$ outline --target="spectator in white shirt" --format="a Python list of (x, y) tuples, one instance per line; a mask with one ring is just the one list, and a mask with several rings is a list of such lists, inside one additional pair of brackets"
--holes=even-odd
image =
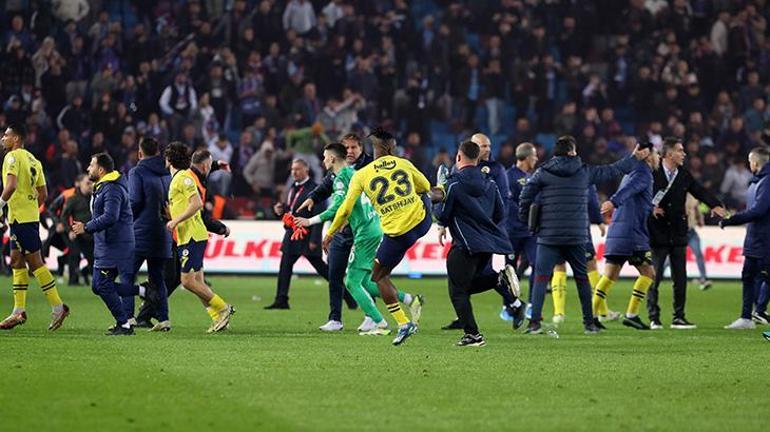
[(232, 158), (234, 150), (232, 145), (227, 138), (226, 134), (220, 134), (217, 139), (215, 143), (209, 145), (208, 149), (212, 156), (215, 161), (223, 161), (229, 164), (231, 163)]
[(298, 34), (303, 35), (313, 29), (316, 24), (316, 16), (311, 3), (306, 0), (291, 0), (287, 5), (283, 15), (283, 25), (285, 30), (294, 29)]
[(736, 209), (741, 209), (745, 207), (746, 201), (746, 196), (749, 183), (753, 175), (747, 168), (743, 159), (736, 157), (732, 162), (726, 172), (719, 192), (725, 195), (725, 203), (730, 207)]
[(715, 53), (720, 56), (724, 55), (728, 48), (728, 39), (729, 25), (731, 17), (729, 12), (725, 11), (720, 12), (718, 20), (713, 24), (710, 35), (711, 44)]

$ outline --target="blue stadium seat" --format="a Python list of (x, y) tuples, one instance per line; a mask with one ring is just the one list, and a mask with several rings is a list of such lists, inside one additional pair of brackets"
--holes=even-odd
[(545, 150), (550, 152), (553, 148), (555, 144), (556, 138), (555, 134), (538, 133), (535, 138), (536, 143), (540, 144)]

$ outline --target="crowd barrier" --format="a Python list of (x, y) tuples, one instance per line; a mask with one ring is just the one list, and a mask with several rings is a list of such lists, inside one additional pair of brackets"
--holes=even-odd
[[(281, 256), (281, 243), (284, 233), (282, 223), (275, 221), (227, 221), (232, 233), (228, 238), (212, 235), (209, 240), (204, 264), (206, 273), (239, 274), (277, 274)], [(745, 229), (741, 227), (729, 227), (723, 230), (716, 227), (703, 227), (698, 229), (709, 278), (739, 278), (743, 259), (741, 253)], [(448, 243), (441, 247), (438, 241), (435, 227), (408, 252), (405, 260), (395, 269), (394, 274), (418, 277), (423, 276), (441, 276), (446, 274), (445, 258), (450, 247)], [(597, 227), (593, 226), (592, 231), (600, 269), (603, 264), (604, 242)], [(296, 274), (313, 274), (314, 270), (304, 258), (299, 260), (294, 269)], [(695, 258), (692, 251), (688, 249), (688, 275), (693, 278), (698, 274)], [(47, 262), (51, 269), (56, 269), (56, 257), (59, 252), (52, 248), (52, 253)], [(632, 267), (624, 266), (622, 276), (636, 276), (636, 271)], [(495, 267), (501, 266), (503, 261), (502, 257), (495, 257)], [(41, 234), (45, 239), (45, 231), (41, 227)]]

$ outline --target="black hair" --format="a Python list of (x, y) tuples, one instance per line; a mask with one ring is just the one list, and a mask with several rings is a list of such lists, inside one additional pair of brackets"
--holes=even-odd
[(92, 154), (92, 158), (96, 160), (96, 164), (104, 169), (107, 174), (115, 170), (115, 164), (113, 159), (108, 153), (104, 152), (100, 152), (93, 155)]
[(480, 153), (480, 146), (472, 141), (468, 140), (461, 143), (459, 147), (459, 151), (466, 157), (471, 160), (478, 160)]
[(554, 149), (554, 156), (567, 156), (570, 152), (575, 151), (577, 147), (575, 138), (570, 135), (565, 135), (558, 138), (555, 144)]
[(190, 167), (191, 159), (189, 148), (183, 143), (176, 141), (169, 144), (165, 151), (165, 157), (171, 166), (178, 170), (187, 169)]
[(140, 141), (139, 146), (145, 156), (153, 156), (157, 155), (159, 150), (159, 146), (158, 141), (154, 139), (149, 137), (143, 137)]
[(332, 153), (336, 158), (344, 160), (347, 154), (347, 150), (345, 146), (340, 143), (333, 142), (328, 144), (324, 147), (324, 151), (328, 151)]
[(372, 142), (373, 148), (378, 148), (382, 154), (393, 155), (396, 145), (396, 141), (394, 136), (385, 130), (379, 127), (377, 127), (371, 131), (371, 132), (368, 136)]
[(12, 130), (12, 131), (19, 139), (23, 141), (26, 137), (26, 131), (25, 127), (21, 124), (12, 124), (7, 126), (7, 128)]
[(653, 148), (654, 147), (652, 143), (648, 140), (644, 138), (637, 140), (639, 148), (639, 150), (642, 150), (649, 149), (651, 152)]

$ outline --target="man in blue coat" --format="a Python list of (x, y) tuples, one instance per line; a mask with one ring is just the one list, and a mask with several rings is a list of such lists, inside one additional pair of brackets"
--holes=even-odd
[[(483, 346), (485, 341), (479, 330), (474, 317), (470, 300), (470, 295), (494, 289), (499, 285), (505, 285), (510, 291), (515, 291), (512, 279), (515, 273), (513, 267), (508, 264), (500, 274), (485, 270), (493, 254), (507, 255), (512, 252), (511, 244), (501, 224), (505, 216), (503, 200), (496, 183), (485, 178), (478, 166), (480, 147), (470, 140), (461, 144), (457, 157), (456, 172), (449, 177), (444, 200), (438, 207), (437, 219), (440, 226), (439, 242), (443, 244), (448, 226), (454, 241), (447, 257), (447, 268), (449, 292), (453, 306), (465, 332), (464, 336), (456, 345), (461, 346)], [(523, 316), (524, 305), (517, 297), (515, 306)], [(518, 296), (517, 292), (512, 292), (513, 297)]]
[(593, 312), (598, 315), (599, 311), (607, 310), (606, 300), (612, 286), (618, 279), (623, 265), (627, 262), (638, 269), (639, 276), (635, 282), (623, 323), (624, 325), (641, 330), (648, 330), (649, 326), (642, 321), (638, 314), (638, 310), (655, 278), (655, 271), (652, 260), (647, 220), (652, 211), (653, 171), (658, 168), (660, 161), (659, 154), (646, 142), (639, 147), (650, 149), (650, 155), (643, 161), (638, 163), (634, 170), (623, 178), (617, 192), (601, 206), (602, 215), (614, 211), (606, 238), (605, 261), (604, 274), (597, 284), (593, 299)]
[(752, 329), (756, 327), (752, 319), (752, 309), (757, 297), (758, 280), (762, 280), (766, 284), (770, 283), (770, 163), (770, 154), (767, 148), (759, 147), (752, 150), (749, 155), (749, 161), (750, 169), (755, 175), (750, 184), (747, 194), (747, 209), (719, 222), (721, 227), (747, 224), (743, 248), (744, 262), (741, 278), (743, 287), (742, 292), (742, 309), (740, 318), (724, 328), (729, 329)]
[[(133, 217), (131, 211), (126, 180), (115, 170), (114, 161), (107, 153), (97, 153), (92, 158), (87, 170), (90, 178), (95, 183), (92, 199), (92, 218), (88, 223), (74, 222), (71, 230), (77, 235), (88, 233), (94, 236), (94, 255), (95, 259), (92, 286), (93, 292), (101, 297), (115, 319), (116, 325), (110, 328), (106, 334), (117, 336), (134, 334), (126, 308), (123, 304), (121, 297), (140, 294), (139, 287), (134, 286), (133, 264), (135, 243), (133, 227)], [(119, 275), (120, 279), (119, 284), (114, 281)]]
[(529, 296), (531, 301), (532, 288), (534, 284), (534, 268), (536, 260), (537, 239), (535, 235), (531, 233), (527, 224), (518, 219), (520, 193), (524, 186), (533, 173), (538, 162), (537, 150), (533, 144), (524, 142), (518, 145), (515, 150), (516, 164), (507, 171), (507, 177), (509, 188), (508, 206), (509, 216), (506, 220), (507, 233), (513, 248), (513, 254), (508, 257), (506, 262), (514, 265), (517, 258), (521, 263), (526, 259), (527, 266), (531, 268), (529, 280)]
[(527, 221), (531, 205), (539, 193), (540, 204), (537, 258), (533, 296), (532, 315), (527, 334), (542, 334), (542, 310), (547, 285), (551, 278), (554, 265), (563, 260), (570, 264), (574, 274), (581, 303), (584, 327), (587, 334), (597, 333), (599, 329), (596, 324), (592, 313), (591, 290), (587, 276), (586, 261), (586, 247), (588, 223), (587, 195), (586, 191), (591, 184), (598, 184), (631, 172), (636, 165), (634, 158), (641, 160), (648, 156), (649, 150), (634, 149), (633, 155), (611, 165), (601, 166), (585, 165), (576, 153), (576, 142), (573, 136), (561, 136), (554, 146), (554, 157), (542, 165), (533, 175), (523, 188), (520, 198), (519, 217), (521, 221)]
[[(171, 235), (165, 227), (166, 221), (165, 209), (171, 177), (165, 166), (165, 159), (160, 155), (158, 142), (151, 138), (143, 138), (139, 144), (139, 163), (128, 172), (130, 205), (134, 220), (133, 229), (136, 243), (133, 270), (135, 275), (145, 261), (147, 263), (148, 281), (144, 287), (153, 295), (149, 295), (157, 314), (158, 323), (150, 328), (150, 331), (167, 331), (171, 330), (168, 312), (167, 288), (164, 281), (164, 264), (171, 256)], [(133, 296), (123, 299), (129, 310), (129, 314), (133, 316), (134, 306)]]

